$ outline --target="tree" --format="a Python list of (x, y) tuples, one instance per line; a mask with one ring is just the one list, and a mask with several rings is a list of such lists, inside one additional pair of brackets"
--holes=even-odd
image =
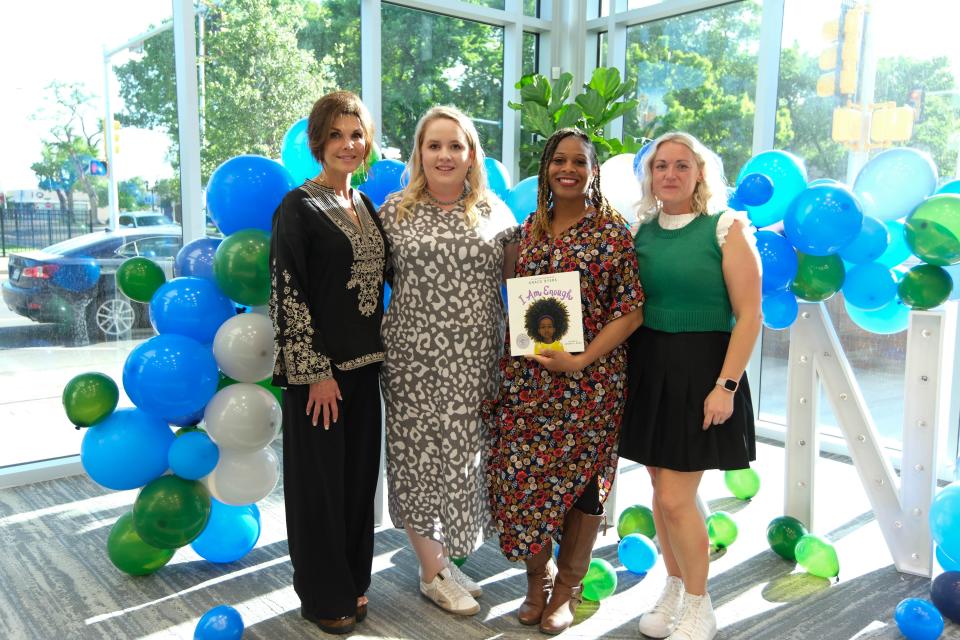
[[(278, 158), (283, 136), (292, 124), (306, 115), (327, 84), (324, 72), (310, 53), (298, 48), (297, 33), (304, 24), (302, 0), (224, 0), (221, 4), (210, 6), (204, 45), (205, 96), (201, 167), (204, 180), (223, 162), (236, 155), (249, 153)], [(115, 68), (126, 109), (120, 118), (126, 125), (165, 129), (176, 146), (179, 133), (176, 109), (176, 90), (172, 32), (166, 32), (145, 42), (143, 57)]]

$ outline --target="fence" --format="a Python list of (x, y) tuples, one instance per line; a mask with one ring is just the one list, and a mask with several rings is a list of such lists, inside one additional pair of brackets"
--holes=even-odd
[(89, 210), (70, 211), (61, 209), (34, 209), (32, 205), (12, 205), (8, 203), (8, 208), (0, 208), (0, 256), (5, 256), (11, 252), (27, 249), (39, 249), (64, 240), (93, 231), (93, 213)]

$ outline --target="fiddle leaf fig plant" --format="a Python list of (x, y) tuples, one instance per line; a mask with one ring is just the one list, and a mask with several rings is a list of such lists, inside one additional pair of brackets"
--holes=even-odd
[(642, 140), (626, 134), (620, 139), (604, 136), (604, 128), (614, 120), (636, 109), (638, 102), (633, 99), (620, 100), (634, 90), (634, 80), (621, 81), (619, 69), (600, 67), (593, 72), (590, 82), (584, 85), (582, 92), (570, 100), (573, 75), (565, 72), (552, 83), (542, 74), (528, 74), (523, 76), (515, 87), (520, 90), (520, 103), (508, 102), (511, 108), (520, 112), (523, 137), (521, 144), (521, 170), (523, 177), (536, 174), (540, 158), (546, 139), (560, 128), (578, 127), (589, 135), (595, 146), (601, 163), (611, 156), (623, 153), (635, 153), (642, 147)]

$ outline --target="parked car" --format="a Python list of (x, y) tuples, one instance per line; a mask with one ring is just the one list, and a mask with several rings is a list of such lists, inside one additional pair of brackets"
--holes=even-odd
[(77, 326), (77, 311), (84, 309), (86, 326), (91, 339), (100, 340), (124, 337), (134, 328), (150, 326), (147, 305), (130, 300), (116, 288), (116, 270), (122, 262), (130, 257), (141, 256), (152, 258), (171, 278), (174, 258), (182, 245), (182, 231), (179, 225), (158, 225), (114, 231), (102, 231), (78, 236), (43, 249), (9, 254), (8, 279), (2, 283), (2, 299), (13, 312), (39, 322), (52, 322)]
[(171, 225), (175, 224), (173, 220), (167, 216), (159, 212), (149, 211), (141, 212), (128, 212), (120, 213), (118, 219), (119, 228), (135, 228), (153, 226)]

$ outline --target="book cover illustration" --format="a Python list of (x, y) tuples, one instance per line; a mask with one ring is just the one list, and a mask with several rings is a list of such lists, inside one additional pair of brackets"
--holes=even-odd
[(573, 353), (584, 351), (584, 345), (579, 272), (566, 272), (508, 279), (506, 283), (512, 356), (519, 356), (536, 354), (548, 349), (561, 350)]

